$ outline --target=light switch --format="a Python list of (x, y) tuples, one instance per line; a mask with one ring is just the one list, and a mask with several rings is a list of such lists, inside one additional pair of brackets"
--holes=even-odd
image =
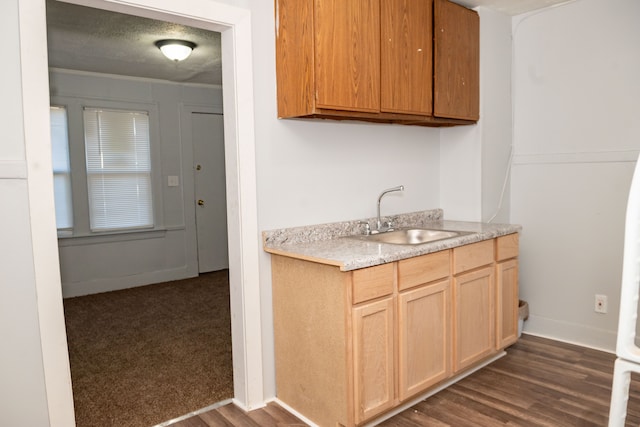
[(168, 186), (171, 187), (175, 187), (179, 186), (179, 177), (177, 176), (168, 176)]

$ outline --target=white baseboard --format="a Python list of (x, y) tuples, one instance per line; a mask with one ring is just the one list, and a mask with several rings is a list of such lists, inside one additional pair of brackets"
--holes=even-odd
[(197, 276), (197, 271), (195, 276), (186, 265), (179, 268), (148, 272), (124, 277), (107, 278), (103, 278), (80, 282), (66, 283), (63, 282), (62, 287), (63, 298), (73, 297), (112, 291), (125, 289), (169, 281), (184, 279)]
[(617, 331), (604, 330), (591, 327), (580, 324), (565, 322), (534, 315), (530, 315), (528, 320), (524, 322), (523, 333), (527, 334), (555, 340), (567, 343), (611, 353), (615, 353), (615, 349), (617, 336)]
[(171, 420), (165, 421), (161, 423), (152, 427), (167, 427), (180, 421), (188, 419), (206, 412), (219, 408), (228, 404), (233, 403), (233, 399), (227, 399), (222, 401), (221, 401), (208, 406), (189, 413)]
[(246, 413), (249, 412), (266, 407), (267, 403), (271, 400), (268, 400), (262, 403), (263, 404), (258, 404), (249, 408), (242, 402), (234, 397), (231, 402)]

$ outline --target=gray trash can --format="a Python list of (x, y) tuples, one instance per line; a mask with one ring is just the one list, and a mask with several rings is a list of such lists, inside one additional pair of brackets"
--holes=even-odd
[(522, 300), (519, 300), (519, 306), (518, 329), (518, 338), (521, 336), (524, 324), (524, 321), (528, 319), (529, 315), (529, 306), (527, 302)]

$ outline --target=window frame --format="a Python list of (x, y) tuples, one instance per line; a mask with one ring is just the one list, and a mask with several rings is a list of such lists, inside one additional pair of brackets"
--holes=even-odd
[[(56, 206), (56, 227), (58, 235), (65, 236), (69, 236), (73, 234), (73, 232), (75, 217), (73, 206), (72, 174), (70, 154), (71, 150), (70, 144), (69, 127), (69, 116), (67, 106), (56, 104), (50, 103), (50, 127), (52, 127), (51, 115), (53, 109), (60, 109), (64, 110), (66, 131), (67, 158), (68, 170), (63, 172), (57, 171), (52, 161), (52, 170), (55, 187), (56, 176), (63, 175), (67, 176), (69, 195), (70, 200), (66, 201), (70, 203), (70, 226), (66, 227), (58, 227), (58, 221), (57, 216), (58, 206)], [(55, 157), (53, 153), (53, 136), (51, 143), (52, 153), (52, 159)], [(54, 202), (58, 203), (58, 199), (55, 196), (56, 192), (54, 191)]]
[[(69, 146), (69, 155), (71, 167), (71, 186), (74, 226), (70, 233), (59, 233), (58, 238), (64, 239), (82, 238), (82, 244), (87, 244), (91, 237), (114, 236), (108, 240), (130, 240), (129, 236), (134, 234), (139, 238), (144, 238), (146, 232), (155, 237), (158, 231), (166, 231), (164, 223), (162, 191), (161, 148), (158, 107), (156, 103), (143, 103), (64, 96), (50, 96), (50, 106), (66, 107), (67, 115)], [(149, 119), (149, 135), (151, 170), (151, 191), (154, 227), (145, 228), (129, 228), (91, 231), (90, 224), (89, 199), (86, 162), (84, 114), (84, 108), (147, 112)]]

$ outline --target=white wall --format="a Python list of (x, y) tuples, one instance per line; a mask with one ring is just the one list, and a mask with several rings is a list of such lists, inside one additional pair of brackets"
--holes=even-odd
[[(5, 50), (6, 62), (0, 73), (0, 92), (3, 96), (0, 114), (3, 131), (0, 151), (0, 289), (0, 425), (20, 427), (46, 426), (52, 423), (62, 426), (74, 426), (73, 411), (67, 349), (65, 336), (53, 210), (51, 159), (47, 136), (48, 106), (47, 102), (35, 102), (27, 95), (34, 92), (47, 93), (46, 50), (36, 41), (45, 38), (44, 17), (44, 5), (9, 0), (3, 2), (0, 17), (0, 35), (8, 42)], [(31, 73), (33, 80), (22, 82), (21, 72)]]
[[(0, 196), (3, 202), (0, 207), (0, 232), (5, 240), (16, 242), (0, 259), (0, 334), (3, 350), (0, 354), (0, 377), (3, 385), (0, 391), (0, 424), (17, 426), (44, 425), (48, 424), (48, 415), (43, 372), (43, 364), (39, 333), (34, 271), (30, 262), (33, 256), (31, 242), (22, 237), (30, 233), (28, 194), (26, 180), (4, 177), (0, 182)], [(15, 140), (15, 129), (10, 129), (8, 137)], [(21, 328), (14, 328), (15, 324), (20, 324)]]
[[(220, 88), (168, 83), (157, 81), (72, 72), (57, 70), (50, 73), (50, 91), (54, 103), (66, 103), (68, 107), (72, 169), (72, 179), (76, 180), (74, 189), (86, 187), (83, 181), (83, 134), (81, 112), (82, 105), (101, 106), (95, 103), (108, 102), (121, 108), (153, 108), (157, 115), (150, 116), (158, 122), (152, 124), (152, 136), (157, 136), (157, 141), (152, 141), (154, 152), (154, 167), (158, 173), (154, 182), (154, 193), (156, 224), (160, 231), (122, 236), (111, 236), (64, 238), (59, 240), (63, 291), (65, 297), (101, 292), (183, 278), (197, 275), (197, 258), (195, 234), (195, 215), (193, 211), (193, 169), (185, 160), (192, 158), (188, 109), (200, 109), (222, 108), (222, 92)], [(75, 191), (73, 198), (76, 213), (84, 213), (74, 218), (76, 226), (74, 233), (88, 233), (86, 193)], [(179, 187), (167, 187), (168, 175), (180, 176)]]
[(480, 8), (481, 26), (480, 32), (481, 46), (481, 61), (480, 65), (481, 85), (481, 119), (480, 123), (482, 148), (480, 158), (482, 163), (481, 182), (482, 195), (480, 205), (481, 212), (480, 220), (498, 223), (510, 223), (510, 197), (509, 186), (505, 186), (505, 181), (509, 176), (509, 165), (512, 143), (512, 115), (511, 71), (512, 61), (511, 17), (485, 8)]
[[(581, 0), (514, 20), (514, 46), (515, 152), (511, 188), (511, 221), (523, 225), (521, 240), (521, 297), (529, 302), (531, 315), (524, 331), (608, 350), (614, 350), (619, 307), (624, 221), (627, 194), (640, 143), (640, 80), (640, 58), (638, 54), (640, 3), (636, 0)], [(594, 314), (594, 297), (595, 293), (608, 295), (609, 314)]]
[(502, 209), (498, 209), (504, 181), (508, 173), (507, 169), (512, 138), (511, 129), (511, 80), (510, 76), (512, 56), (511, 31), (511, 17), (485, 8), (479, 8), (480, 20), (480, 119), (477, 125), (446, 128), (441, 129), (440, 168), (440, 207), (444, 209), (445, 218), (454, 220), (487, 221), (495, 215), (494, 222), (509, 222), (509, 196), (508, 187), (505, 194)]

